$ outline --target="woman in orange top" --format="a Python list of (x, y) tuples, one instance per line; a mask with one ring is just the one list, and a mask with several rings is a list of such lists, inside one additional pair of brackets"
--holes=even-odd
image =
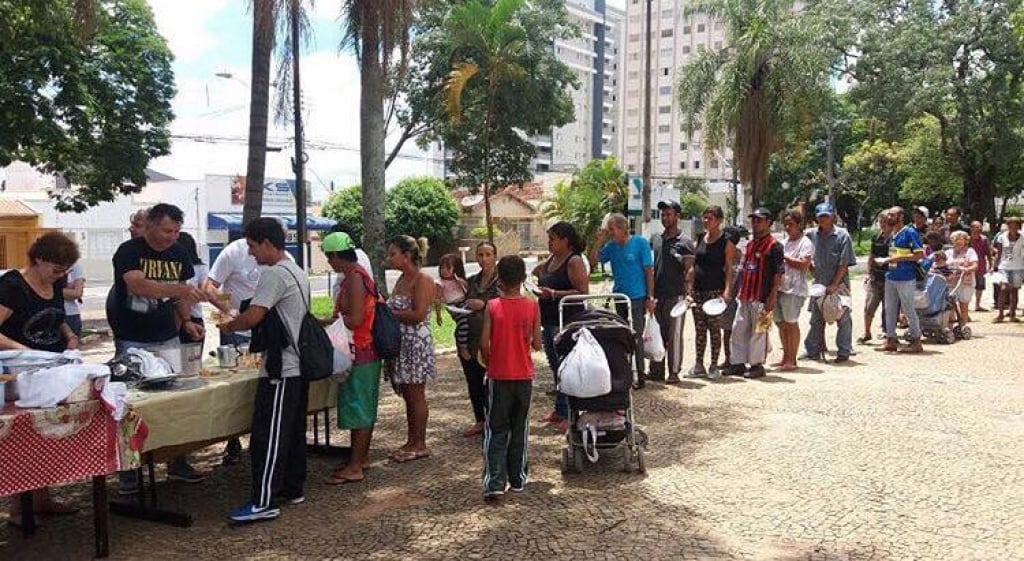
[(372, 434), (377, 415), (381, 368), (381, 363), (374, 348), (371, 330), (374, 320), (377, 292), (373, 279), (358, 263), (354, 245), (347, 234), (338, 232), (329, 235), (323, 241), (321, 247), (334, 271), (345, 275), (344, 280), (340, 286), (335, 307), (336, 314), (352, 332), (352, 341), (354, 360), (349, 376), (339, 387), (338, 398), (338, 428), (351, 430), (351, 458), (336, 467), (325, 483), (333, 485), (359, 482), (364, 479), (363, 468), (367, 463)]

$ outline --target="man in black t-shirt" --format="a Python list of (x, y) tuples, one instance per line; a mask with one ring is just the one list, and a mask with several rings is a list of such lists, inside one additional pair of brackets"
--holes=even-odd
[[(201, 339), (204, 335), (202, 326), (189, 321), (191, 306), (207, 298), (199, 289), (184, 283), (195, 275), (190, 256), (176, 241), (184, 219), (182, 211), (177, 206), (161, 203), (150, 208), (146, 215), (146, 226), (143, 234), (121, 244), (113, 256), (113, 263), (115, 276), (112, 306), (108, 308), (108, 321), (113, 331), (116, 355), (120, 356), (130, 348), (148, 348), (179, 344), (179, 330), (183, 327), (190, 337)], [(204, 480), (189, 464), (185, 456), (179, 456), (168, 463), (168, 478), (194, 483)], [(121, 472), (120, 477), (120, 494), (135, 494), (139, 488), (135, 472)]]
[(886, 265), (880, 265), (877, 260), (887, 259), (889, 255), (895, 221), (891, 213), (887, 210), (882, 212), (879, 217), (880, 232), (872, 241), (870, 257), (868, 261), (869, 274), (865, 281), (866, 295), (864, 314), (864, 335), (857, 341), (863, 345), (872, 341), (871, 324), (879, 306), (883, 304), (882, 323), (882, 331), (885, 331), (884, 297), (885, 285), (885, 274), (888, 269)]
[[(661, 362), (651, 362), (649, 379), (655, 381), (664, 381), (670, 384), (678, 383), (682, 360), (682, 335), (683, 327), (682, 318), (672, 318), (670, 312), (679, 301), (684, 291), (686, 271), (693, 266), (694, 249), (692, 241), (681, 233), (679, 222), (682, 211), (680, 204), (674, 201), (662, 201), (657, 204), (664, 230), (661, 234), (654, 234), (650, 240), (654, 257), (654, 278), (655, 316), (659, 324), (666, 351), (665, 357)], [(666, 380), (666, 361), (668, 376)]]

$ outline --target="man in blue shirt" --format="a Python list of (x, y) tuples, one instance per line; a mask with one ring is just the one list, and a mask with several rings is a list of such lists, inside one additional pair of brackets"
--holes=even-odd
[(884, 307), (885, 316), (886, 343), (879, 351), (894, 352), (899, 350), (896, 332), (897, 316), (901, 309), (908, 319), (910, 344), (902, 352), (917, 353), (922, 352), (920, 325), (914, 302), (917, 279), (917, 264), (924, 256), (924, 251), (920, 236), (914, 227), (905, 225), (905, 210), (900, 207), (893, 207), (891, 211), (895, 225), (894, 229), (897, 233), (892, 239), (889, 258), (876, 260), (877, 265), (889, 267), (886, 274)]
[[(630, 300), (630, 308), (632, 315), (632, 326), (637, 338), (637, 350), (635, 354), (637, 378), (641, 386), (644, 380), (644, 360), (642, 350), (642, 337), (646, 312), (653, 313), (655, 308), (654, 289), (654, 268), (652, 249), (649, 242), (642, 237), (628, 234), (628, 223), (626, 217), (620, 214), (610, 214), (607, 229), (599, 230), (596, 241), (591, 250), (590, 257), (591, 262), (610, 263), (614, 280), (613, 291), (627, 295)], [(627, 317), (627, 309), (623, 303), (618, 306), (618, 312), (623, 318)]]
[[(834, 209), (830, 203), (821, 203), (814, 208), (818, 228), (806, 234), (814, 246), (813, 271), (814, 283), (826, 286), (826, 295), (838, 294), (842, 296), (850, 296), (849, 267), (856, 265), (856, 257), (854, 253), (852, 241), (846, 229), (836, 226)], [(824, 343), (825, 324), (821, 309), (816, 299), (811, 299), (809, 308), (811, 313), (810, 328), (804, 342), (805, 349), (808, 357), (813, 359), (821, 356)], [(850, 308), (846, 308), (837, 321), (837, 333), (836, 337), (837, 353), (836, 362), (840, 363), (848, 361), (852, 351), (853, 326)]]

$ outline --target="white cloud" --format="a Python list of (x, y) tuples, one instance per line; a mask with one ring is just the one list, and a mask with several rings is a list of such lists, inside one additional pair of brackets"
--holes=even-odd
[(238, 0), (148, 0), (160, 32), (167, 40), (172, 51), (179, 62), (188, 62), (197, 60), (216, 46), (217, 38), (205, 25), (216, 16), (215, 15), (230, 3), (238, 2)]

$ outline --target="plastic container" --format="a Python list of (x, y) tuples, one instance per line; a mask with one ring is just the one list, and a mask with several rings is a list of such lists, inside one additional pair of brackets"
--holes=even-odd
[(180, 345), (181, 367), (181, 375), (186, 377), (193, 376), (198, 376), (202, 367), (203, 358), (202, 351), (203, 343), (190, 343)]

